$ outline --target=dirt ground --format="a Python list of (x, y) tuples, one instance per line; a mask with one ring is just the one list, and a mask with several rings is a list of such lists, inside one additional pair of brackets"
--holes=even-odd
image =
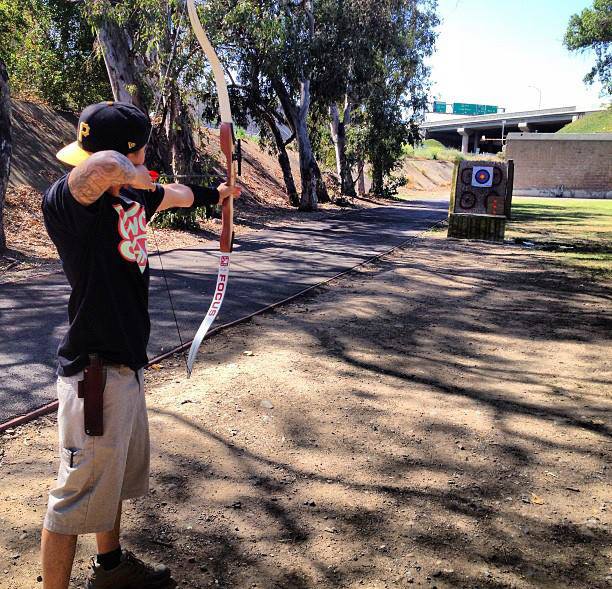
[[(611, 425), (610, 368), (611, 286), (589, 282), (515, 246), (448, 241), (426, 237), (376, 263), (335, 282), (306, 299), (226, 331), (204, 343), (193, 377), (188, 381), (181, 357), (147, 373), (153, 457), (150, 495), (125, 505), (125, 544), (145, 558), (169, 563), (178, 586), (275, 589), (356, 588), (602, 588), (612, 586), (610, 520)], [(4, 589), (30, 589), (37, 586), (39, 528), (57, 465), (54, 417), (48, 417), (5, 434), (0, 441), (0, 494), (3, 498), (0, 534), (0, 586)], [(82, 587), (95, 544), (89, 535), (80, 540), (74, 572), (74, 587)]]

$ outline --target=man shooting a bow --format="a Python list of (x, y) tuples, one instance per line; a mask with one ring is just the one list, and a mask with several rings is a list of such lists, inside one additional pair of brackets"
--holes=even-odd
[(156, 211), (177, 207), (186, 208), (217, 204), (240, 195), (241, 188), (222, 183), (216, 188), (170, 184), (153, 184), (144, 162), (151, 127), (147, 116), (131, 104), (107, 101), (86, 107), (79, 120), (77, 141), (58, 152), (58, 159), (76, 167), (47, 190), (42, 206), (47, 230), (56, 247), (72, 291), (69, 302), (69, 328), (58, 349), (58, 416), (60, 460), (57, 484), (51, 491), (41, 541), (44, 589), (68, 589), (78, 534), (95, 533), (98, 552), (86, 589), (162, 588), (170, 578), (170, 570), (163, 565), (149, 566), (120, 546), (121, 501), (147, 494), (149, 482), (149, 435), (143, 384), (143, 368), (148, 362), (146, 351), (150, 330), (148, 307), (149, 269), (146, 242), (146, 225)]

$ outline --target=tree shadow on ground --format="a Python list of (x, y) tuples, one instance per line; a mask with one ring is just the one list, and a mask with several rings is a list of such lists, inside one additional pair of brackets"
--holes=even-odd
[[(378, 220), (375, 213), (363, 211), (367, 222), (354, 215), (343, 224), (340, 219), (322, 220), (313, 231), (298, 227), (275, 231), (276, 241), (267, 232), (265, 238), (260, 234), (240, 241), (236, 247), (230, 285), (231, 296), (227, 297), (217, 325), (237, 319), (302, 290), (311, 284), (366, 259), (386, 245), (390, 247), (401, 240), (391, 233), (381, 240), (377, 231), (372, 229), (374, 221), (382, 227), (390, 223), (405, 230), (428, 226), (421, 213), (405, 206), (400, 213), (382, 209)], [(0, 420), (5, 421), (55, 399), (54, 377), (55, 351), (67, 326), (66, 315), (69, 289), (65, 278), (58, 269), (55, 273), (1, 284), (0, 322), (2, 326), (0, 341), (0, 370), (2, 376)], [(214, 289), (217, 269), (217, 256), (210, 246), (206, 248), (189, 248), (162, 254), (165, 272), (182, 335), (194, 334), (205, 313)], [(164, 278), (160, 273), (158, 256), (151, 252), (149, 259), (151, 265), (150, 312), (153, 323), (148, 354), (152, 358), (180, 344)], [(240, 251), (248, 251), (247, 256), (241, 258)]]
[[(239, 331), (240, 343), (252, 350), (263, 336), (275, 367), (260, 376), (255, 369), (218, 394), (205, 391), (189, 413), (182, 397), (151, 404), (154, 466), (151, 493), (126, 509), (126, 543), (171, 565), (180, 586), (296, 589), (320, 587), (437, 587), (441, 589), (573, 587), (594, 589), (606, 587), (607, 557), (612, 543), (605, 519), (609, 507), (610, 375), (607, 369), (610, 327), (609, 286), (570, 280), (566, 273), (548, 268), (543, 276), (540, 262), (513, 249), (424, 239), (373, 268), (346, 277), (327, 288)], [(208, 360), (226, 365), (238, 362), (244, 347), (218, 338)], [(275, 408), (263, 416), (249, 389), (258, 377), (265, 379)], [(239, 403), (245, 425), (230, 430), (224, 414)], [(16, 537), (6, 550), (23, 550), (23, 542)], [(32, 489), (32, 505), (39, 504), (40, 489)]]
[[(170, 535), (180, 578), (202, 586), (215, 583), (228, 587), (301, 587), (404, 586), (417, 582), (432, 587), (604, 587), (610, 536), (597, 502), (602, 500), (610, 436), (609, 408), (610, 375), (602, 363), (610, 332), (609, 287), (572, 281), (561, 270), (542, 271), (533, 258), (517, 258), (515, 250), (488, 252), (485, 245), (428, 241), (379, 264), (376, 273), (349, 277), (286, 310), (274, 313), (269, 344), (278, 350), (291, 346), (298, 333), (320, 359), (327, 378), (309, 384), (330, 395), (325, 410), (288, 386), (280, 369), (269, 383), (291, 407), (274, 415), (284, 441), (278, 452), (219, 432), (203, 417), (191, 417), (159, 407), (152, 414), (193, 442), (189, 449), (159, 449), (160, 470), (155, 483), (165, 489), (166, 504), (139, 503), (139, 514), (151, 512), (151, 531)], [(132, 539), (151, 549), (150, 535), (134, 529)], [(180, 564), (184, 554), (191, 554), (203, 568)], [(396, 271), (409, 276), (409, 285), (392, 281)], [(218, 359), (231, 362), (236, 350), (226, 349)], [(326, 387), (336, 379), (347, 383), (349, 389)], [(204, 447), (205, 461), (191, 450)]]

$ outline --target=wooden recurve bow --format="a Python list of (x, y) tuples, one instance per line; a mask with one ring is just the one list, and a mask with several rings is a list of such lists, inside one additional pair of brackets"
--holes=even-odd
[[(231, 110), (225, 75), (218, 57), (207, 36), (198, 17), (194, 0), (186, 0), (188, 12), (193, 30), (212, 68), (217, 89), (221, 120), (220, 129), (220, 147), (226, 161), (226, 183), (231, 186), (235, 186), (236, 178), (240, 175), (241, 159), (240, 141), (235, 139)], [(217, 281), (212, 301), (206, 314), (196, 333), (188, 353), (187, 368), (190, 377), (198, 350), (210, 327), (217, 316), (222, 305), (227, 288), (229, 276), (230, 260), (233, 247), (234, 232), (233, 227), (233, 199), (231, 195), (222, 202), (222, 228), (220, 240), (220, 251)]]

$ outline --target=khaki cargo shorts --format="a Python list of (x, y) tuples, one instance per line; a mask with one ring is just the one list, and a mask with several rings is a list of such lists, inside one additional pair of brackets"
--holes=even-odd
[(58, 377), (57, 388), (59, 404), (58, 415), (60, 462), (57, 483), (50, 492), (47, 512), (43, 527), (53, 532), (64, 534), (81, 534), (108, 531), (113, 529), (120, 501), (148, 493), (150, 452), (148, 423), (144, 393), (142, 369), (138, 374), (126, 366), (108, 366), (106, 385), (104, 392), (104, 436), (87, 436), (84, 431), (83, 399), (78, 398), (78, 381), (83, 379), (83, 372), (71, 377)]

